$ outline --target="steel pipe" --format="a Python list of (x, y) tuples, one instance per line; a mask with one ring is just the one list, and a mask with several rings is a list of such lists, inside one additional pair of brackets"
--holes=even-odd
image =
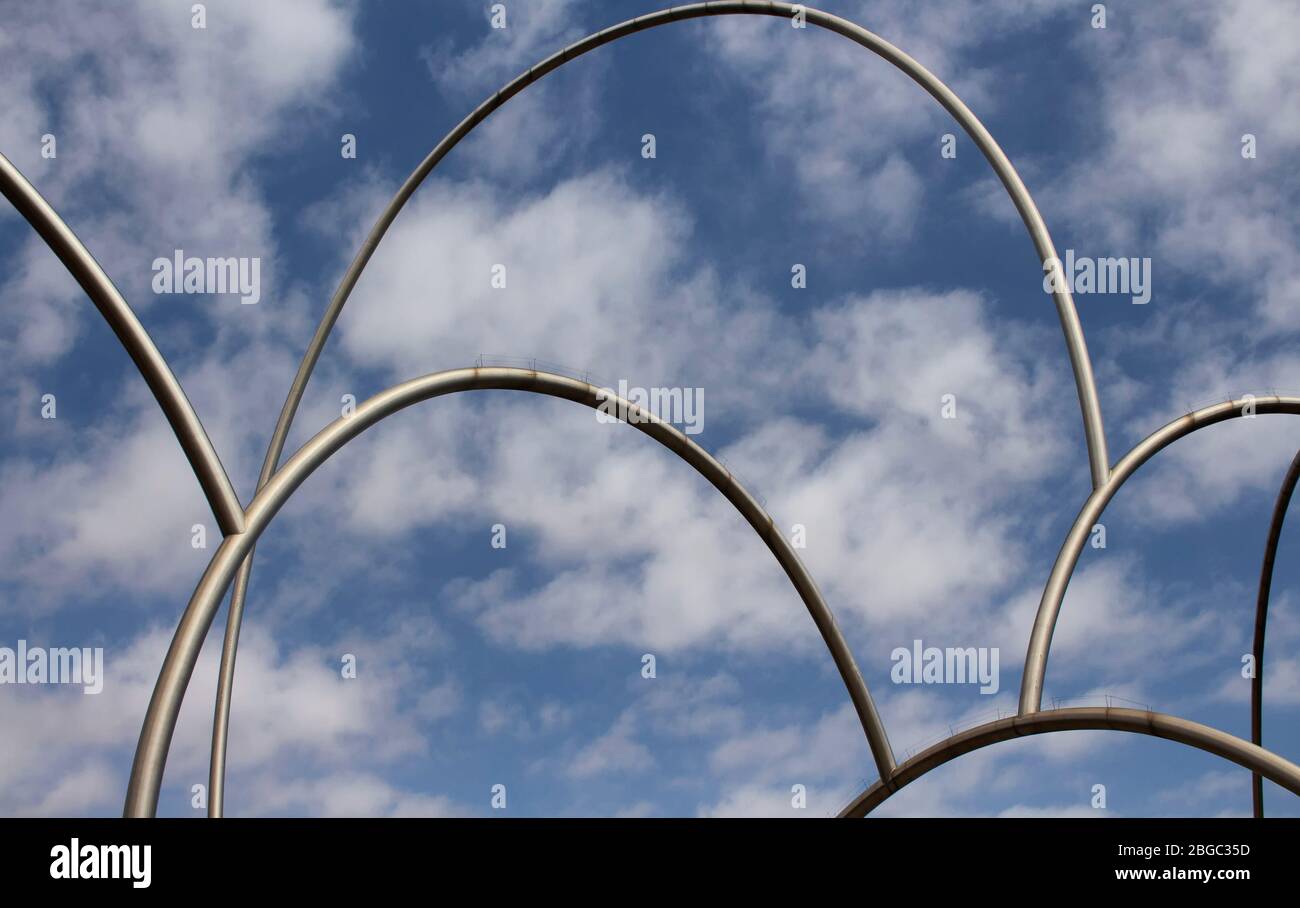
[(1028, 646), (1020, 695), (1019, 710), (1022, 717), (1040, 710), (1047, 660), (1054, 630), (1066, 589), (1090, 532), (1117, 491), (1138, 468), (1158, 452), (1173, 442), (1199, 429), (1243, 415), (1279, 413), (1300, 414), (1300, 398), (1275, 396), (1249, 397), (1224, 402), (1189, 413), (1167, 424), (1139, 443), (1118, 462), (1107, 481), (1092, 492), (1075, 520), (1057, 557), (1042, 596)]
[[(236, 574), (226, 624), (219, 664), (217, 690), (215, 698), (210, 750), (208, 817), (218, 818), (224, 815), (224, 787), (230, 713), (232, 706), (234, 676), (238, 644), (256, 546), (249, 549)], [(259, 492), (265, 485), (265, 481), (259, 481)]]
[[(1264, 643), (1274, 564), (1282, 529), (1292, 496), (1300, 476), (1300, 452), (1296, 453), (1284, 477), (1275, 504), (1266, 543), (1258, 590), (1253, 644), (1254, 674), (1251, 685), (1251, 712), (1252, 742), (1262, 747), (1262, 714)], [(1252, 800), (1254, 816), (1259, 819), (1264, 817), (1262, 776), (1255, 771), (1252, 775)]]
[[(720, 15), (758, 15), (791, 18), (797, 7), (786, 3), (732, 0), (679, 6), (628, 20), (581, 39), (530, 68), (483, 102), (442, 139), (410, 175), (381, 214), (344, 275), (307, 348), (278, 419), (260, 472), (258, 488), (262, 488), (276, 469), (305, 388), (334, 325), (366, 265), (403, 206), (445, 155), (492, 113), (532, 83), (582, 54), (632, 34), (675, 21)], [(1024, 183), (994, 138), (954, 92), (913, 58), (880, 37), (847, 20), (816, 9), (800, 7), (807, 22), (851, 39), (903, 71), (942, 105), (975, 142), (1007, 190), (1026, 227), (1042, 263), (1057, 257), (1049, 232)], [(1069, 289), (1063, 286), (1052, 294), (1065, 338), (1083, 418), (1093, 488), (1103, 485), (1109, 474), (1109, 461), (1097, 390), (1080, 320)], [(210, 802), (220, 817), (224, 800), (223, 773), (237, 643), (252, 566), (251, 551), (247, 563), (242, 565), (229, 613), (219, 676), (212, 745), (213, 762), (219, 769), (210, 783)]]
[(997, 720), (956, 734), (899, 765), (889, 785), (878, 782), (864, 790), (840, 812), (839, 817), (863, 818), (899, 789), (952, 759), (998, 742), (1025, 736), (1074, 730), (1111, 730), (1142, 734), (1178, 742), (1220, 756), (1255, 772), (1300, 795), (1300, 767), (1254, 744), (1209, 726), (1161, 713), (1121, 708), (1087, 707), (1041, 711)]
[(4, 155), (0, 153), (0, 191), (37, 232), (88, 295), (112, 330), (148, 385), (176, 436), (196, 476), (223, 535), (241, 532), (243, 527), (243, 509), (224, 468), (207, 434), (174, 374), (133, 311), (95, 259), (68, 226), (32, 185)]
[(890, 778), (895, 764), (884, 729), (864, 680), (826, 602), (792, 546), (765, 511), (721, 463), (676, 428), (635, 405), (587, 383), (559, 375), (513, 368), (472, 368), (435, 373), (402, 383), (367, 400), (350, 416), (337, 419), (300, 448), (257, 494), (245, 512), (245, 532), (226, 537), (207, 567), (181, 619), (158, 678), (140, 734), (125, 805), (126, 816), (153, 816), (156, 810), (166, 758), (184, 694), (206, 634), (239, 565), (283, 504), (314, 470), (361, 432), (396, 412), (421, 401), (459, 392), (491, 389), (525, 391), (569, 400), (597, 409), (608, 399), (639, 429), (689, 463), (737, 508), (774, 554), (807, 607), (834, 660), (854, 704), (882, 778)]

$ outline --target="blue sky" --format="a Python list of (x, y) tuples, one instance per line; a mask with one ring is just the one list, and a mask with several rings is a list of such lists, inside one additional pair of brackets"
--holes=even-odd
[[(1029, 629), (1053, 558), (1090, 487), (1080, 419), (1063, 340), (1033, 247), (991, 168), (942, 108), (888, 64), (839, 36), (775, 19), (730, 17), (671, 24), (594, 51), (529, 88), (450, 154), (403, 211), (351, 297), (308, 389), (288, 449), (339, 416), (343, 394), (360, 400), (410, 376), (472, 364), (481, 353), (538, 358), (634, 385), (706, 389), (704, 445), (735, 469), (783, 527), (807, 527), (805, 558), (853, 648), (900, 758), (957, 728), (1014, 710)], [(228, 815), (489, 815), (492, 785), (506, 785), (508, 815), (830, 815), (875, 778), (871, 759), (843, 687), (797, 594), (749, 527), (705, 481), (645, 437), (562, 401), (488, 391), (420, 404), (368, 432), (311, 477), (262, 538), (244, 626), (230, 738)], [(493, 90), (570, 41), (657, 5), (573, 0), (507, 1), (507, 28), (491, 29), (487, 2), (209, 2), (206, 29), (191, 28), (190, 2), (139, 2), (104, 7), (66, 2), (16, 6), (0, 22), (0, 147), (64, 216), (118, 285), (175, 369), (246, 503), (293, 370), (343, 270), (390, 195), (435, 143)], [(892, 41), (948, 82), (994, 134), (1030, 188), (1061, 252), (1151, 259), (1151, 302), (1078, 293), (1113, 458), (1183, 411), (1231, 396), (1299, 390), (1295, 155), (1300, 147), (1300, 9), (1278, 2), (1109, 3), (1104, 30), (1079, 0), (847, 1), (822, 5)], [(12, 406), (0, 437), (0, 645), (103, 646), (105, 689), (0, 686), (0, 811), (6, 814), (118, 814), (140, 721), (168, 640), (219, 535), (168, 424), (94, 308), (31, 229), (7, 206), (0, 210), (0, 377)], [(1128, 482), (1106, 514), (1107, 548), (1086, 550), (1066, 598), (1047, 672), (1046, 698), (1101, 705), (1110, 694), (1249, 737), (1248, 689), (1239, 667), (1249, 649), (1260, 558), (1276, 488), (1300, 438), (1287, 416), (1215, 425), (1175, 444)], [(1119, 733), (1074, 732), (999, 744), (938, 769), (882, 806), (882, 815), (1236, 815), (1250, 812), (1249, 773), (1196, 750)], [(1265, 744), (1287, 757), (1300, 753), (1300, 574), (1285, 534), (1276, 569), (1266, 668)], [(192, 816), (190, 786), (205, 781), (219, 626), (200, 657), (169, 760), (159, 813)], [(259, 257), (262, 297), (153, 294), (151, 262), (180, 248), (190, 255)], [(1001, 686), (892, 684), (890, 652), (920, 637), (927, 645), (998, 648)], [(1268, 813), (1297, 815), (1295, 798), (1266, 782)], [(57, 419), (41, 419), (42, 394), (57, 396)], [(358, 677), (340, 678), (342, 654), (357, 656)], [(941, 419), (942, 395), (956, 395), (958, 418)], [(191, 547), (193, 524), (206, 524), (209, 548)], [(807, 786), (807, 809), (791, 808), (794, 784)], [(956, 158), (940, 156), (943, 134), (956, 133)], [(341, 157), (342, 135), (356, 135), (357, 158)], [(807, 288), (791, 287), (792, 265), (806, 265)], [(489, 284), (495, 263), (507, 265), (505, 289)]]

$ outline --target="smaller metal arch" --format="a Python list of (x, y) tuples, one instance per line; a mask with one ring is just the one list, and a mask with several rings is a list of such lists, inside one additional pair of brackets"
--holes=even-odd
[(390, 388), (361, 404), (351, 416), (334, 421), (306, 443), (274, 474), (245, 510), (245, 532), (226, 537), (209, 563), (179, 623), (151, 697), (136, 750), (124, 810), (125, 816), (151, 816), (155, 814), (165, 764), (180, 707), (204, 639), (237, 569), (275, 514), (308, 476), (349, 441), (388, 416), (421, 401), (449, 394), (475, 390), (516, 390), (552, 396), (610, 412), (626, 414), (632, 425), (681, 457), (718, 489), (740, 512), (768, 546), (799, 593), (831, 653), (859, 717), (882, 780), (890, 778), (896, 766), (882, 722), (850, 650), (816, 584), (791, 545), (759, 503), (720, 462), (672, 425), (606, 390), (572, 378), (530, 370), (494, 367), (451, 370), (423, 376)]
[(898, 790), (936, 768), (962, 755), (998, 742), (1024, 736), (1075, 730), (1112, 730), (1141, 734), (1173, 741), (1222, 757), (1260, 774), (1300, 796), (1300, 767), (1254, 744), (1209, 726), (1162, 713), (1122, 708), (1086, 707), (1040, 711), (996, 720), (956, 734), (899, 765), (888, 786), (878, 782), (864, 790), (840, 812), (839, 817), (863, 818)]
[[(1265, 548), (1258, 591), (1253, 643), (1254, 673), (1251, 685), (1251, 711), (1252, 743), (1262, 746), (1263, 669), (1265, 634), (1275, 558), (1283, 526), (1292, 496), (1300, 476), (1300, 452), (1296, 453), (1284, 477), (1274, 507)], [(1252, 776), (1252, 801), (1255, 818), (1264, 818), (1262, 776), (1256, 771)]]
[(92, 300), (145, 380), (172, 428), (207, 499), (223, 536), (243, 530), (243, 509), (224, 468), (207, 434), (170, 367), (129, 305), (97, 262), (74, 233), (33, 186), (4, 155), (0, 153), (0, 191), (37, 232)]
[(1300, 414), (1300, 398), (1276, 396), (1250, 397), (1227, 401), (1194, 411), (1170, 422), (1137, 444), (1115, 466), (1106, 482), (1092, 492), (1076, 519), (1057, 557), (1042, 596), (1027, 650), (1018, 710), (1023, 717), (1040, 710), (1047, 660), (1052, 638), (1066, 589), (1090, 532), (1117, 491), (1132, 474), (1158, 452), (1175, 441), (1199, 429), (1243, 415), (1280, 413)]

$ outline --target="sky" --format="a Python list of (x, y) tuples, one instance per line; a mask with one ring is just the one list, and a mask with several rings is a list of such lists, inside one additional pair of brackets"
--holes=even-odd
[[(404, 208), (350, 298), (307, 389), (285, 455), (358, 401), (414, 376), (506, 358), (537, 359), (634, 387), (689, 389), (705, 402), (697, 442), (723, 460), (793, 537), (853, 650), (900, 760), (959, 729), (1015, 712), (1028, 633), (1054, 557), (1091, 486), (1078, 400), (1041, 262), (994, 171), (949, 115), (899, 70), (839, 35), (772, 17), (729, 17), (672, 23), (599, 48), (528, 87), (451, 152)], [(498, 390), (437, 398), (383, 421), (315, 471), (259, 543), (236, 671), (226, 802), (227, 816), (830, 816), (877, 777), (844, 686), (797, 592), (743, 518), (701, 477), (650, 438), (566, 401)], [(296, 364), (346, 267), (388, 199), (440, 138), (507, 81), (575, 39), (659, 7), (641, 0), (506, 0), (504, 29), (486, 1), (211, 0), (199, 29), (189, 2), (74, 3), (6, 4), (0, 20), (0, 148), (64, 217), (129, 301), (182, 382), (246, 505)], [(1288, 0), (1105, 3), (1105, 28), (1084, 0), (828, 0), (821, 8), (872, 29), (941, 77), (985, 123), (1028, 185), (1061, 253), (1149, 261), (1149, 295), (1077, 292), (1113, 459), (1189, 409), (1243, 394), (1299, 393), (1300, 211), (1300, 7)], [(11, 409), (0, 425), (0, 646), (103, 648), (103, 687), (0, 684), (0, 814), (118, 815), (141, 722), (167, 643), (221, 534), (160, 409), (94, 307), (27, 223), (0, 205), (0, 381)], [(1044, 705), (1141, 705), (1249, 737), (1249, 681), (1243, 678), (1268, 517), (1300, 432), (1292, 417), (1269, 415), (1218, 424), (1174, 443), (1128, 482), (1105, 513), (1106, 548), (1086, 547), (1064, 602), (1047, 670)], [(957, 759), (898, 792), (876, 816), (1248, 816), (1249, 771), (1176, 743), (1099, 730), (1011, 740)], [(1300, 570), (1290, 529), (1279, 548), (1267, 641), (1264, 744), (1292, 760), (1300, 756)], [(197, 663), (167, 763), (159, 814), (200, 817), (224, 607)], [(175, 254), (259, 261), (260, 295), (154, 292), (155, 261)], [(916, 642), (999, 654), (995, 693), (970, 683), (897, 684), (895, 652)], [(1266, 781), (1267, 813), (1300, 816), (1295, 797)]]

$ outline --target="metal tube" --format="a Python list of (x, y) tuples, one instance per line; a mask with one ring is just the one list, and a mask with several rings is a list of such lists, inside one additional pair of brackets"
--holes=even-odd
[(186, 609), (167, 654), (144, 721), (134, 761), (125, 806), (126, 816), (154, 816), (167, 754), (182, 700), (204, 639), (233, 576), (269, 522), (308, 475), (362, 431), (406, 407), (442, 395), (485, 389), (517, 390), (566, 399), (594, 408), (612, 400), (636, 427), (687, 461), (737, 508), (772, 551), (803, 600), (834, 659), (860, 719), (882, 779), (890, 778), (895, 764), (882, 723), (863, 678), (824, 598), (788, 540), (761, 506), (722, 464), (673, 426), (626, 401), (585, 382), (554, 374), (514, 368), (476, 368), (446, 371), (417, 378), (388, 389), (360, 405), (351, 416), (337, 419), (300, 448), (257, 494), (245, 512), (246, 532), (226, 537), (206, 569)]
[[(258, 488), (262, 488), (275, 471), (295, 415), (315, 365), (347, 299), (380, 242), (404, 205), (443, 157), (488, 116), (529, 85), (573, 59), (620, 38), (674, 21), (720, 15), (761, 15), (791, 18), (797, 7), (786, 3), (733, 0), (680, 6), (628, 20), (577, 41), (524, 72), (478, 106), (441, 140), (406, 180), (380, 216), (351, 263), (322, 318), (300, 364), (276, 424), (261, 471)], [(851, 22), (819, 10), (802, 7), (807, 22), (849, 38), (902, 70), (948, 110), (984, 154), (1015, 204), (1042, 262), (1056, 257), (1055, 247), (1036, 205), (1007, 156), (978, 119), (948, 87), (914, 59), (885, 40)], [(1080, 320), (1068, 287), (1056, 289), (1053, 298), (1065, 338), (1081, 408), (1093, 486), (1100, 487), (1109, 476), (1109, 458), (1095, 381)], [(213, 731), (214, 773), (210, 793), (216, 816), (222, 815), (224, 787), (217, 778), (224, 772), (225, 740), (229, 718), (222, 705), (230, 702), (235, 654), (223, 652), (218, 683), (218, 710)], [(226, 642), (237, 645), (251, 564), (241, 570), (242, 583), (237, 586), (227, 621)]]
[[(1292, 496), (1300, 476), (1300, 452), (1296, 453), (1285, 475), (1276, 500), (1267, 537), (1258, 590), (1253, 644), (1254, 670), (1251, 686), (1251, 722), (1253, 743), (1262, 746), (1262, 714), (1264, 643), (1274, 564), (1282, 529)], [(1255, 818), (1264, 818), (1262, 776), (1255, 771), (1252, 775), (1252, 800)]]
[(1074, 730), (1111, 730), (1142, 734), (1178, 742), (1222, 757), (1260, 774), (1300, 796), (1300, 766), (1245, 740), (1202, 724), (1161, 713), (1121, 708), (1087, 707), (1041, 711), (997, 720), (956, 734), (899, 765), (890, 786), (877, 782), (861, 793), (840, 812), (839, 817), (863, 818), (899, 789), (952, 759), (995, 743), (1017, 737)]
[(4, 155), (0, 153), (0, 191), (38, 233), (92, 300), (145, 380), (172, 428), (201, 486), (223, 535), (240, 532), (243, 527), (243, 509), (212, 443), (169, 366), (132, 310), (95, 259), (56, 212)]
[(230, 711), (238, 643), (242, 622), (242, 618), (253, 561), (255, 546), (249, 552), (240, 565), (235, 578), (221, 654), (213, 720), (210, 759), (208, 802), (208, 817), (222, 817), (224, 810), (224, 785)]
[(1259, 414), (1280, 413), (1300, 414), (1300, 398), (1273, 396), (1227, 401), (1189, 413), (1169, 423), (1139, 443), (1117, 463), (1106, 483), (1093, 491), (1077, 517), (1057, 557), (1042, 596), (1027, 650), (1019, 704), (1020, 715), (1027, 715), (1040, 710), (1047, 660), (1053, 634), (1065, 592), (1089, 534), (1115, 493), (1140, 466), (1169, 444), (1197, 430), (1250, 412)]

